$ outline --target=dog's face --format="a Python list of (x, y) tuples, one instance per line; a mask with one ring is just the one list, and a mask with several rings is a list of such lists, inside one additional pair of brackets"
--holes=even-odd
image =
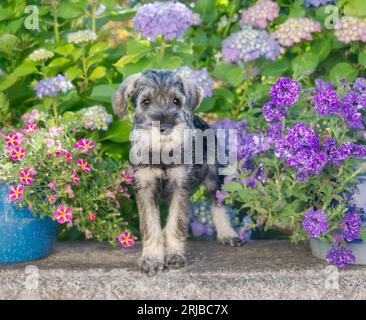
[(203, 95), (202, 89), (198, 86), (178, 76), (174, 72), (161, 70), (161, 71), (150, 70), (142, 73), (131, 76), (124, 81), (114, 94), (112, 102), (114, 112), (121, 118), (127, 110), (129, 98), (130, 98), (135, 110), (134, 130), (139, 129), (144, 130), (153, 137), (153, 142), (158, 140), (162, 143), (162, 147), (173, 148), (181, 145), (179, 139), (183, 137), (183, 130), (187, 128), (192, 128), (193, 111), (201, 102)]

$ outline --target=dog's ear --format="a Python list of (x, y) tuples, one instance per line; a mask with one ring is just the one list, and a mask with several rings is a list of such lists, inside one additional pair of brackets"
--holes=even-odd
[(128, 104), (129, 98), (134, 93), (136, 82), (140, 77), (142, 73), (137, 73), (139, 74), (132, 75), (125, 79), (122, 83), (114, 93), (112, 99), (112, 105), (114, 113), (120, 118), (122, 118), (126, 112), (128, 108)]
[(198, 85), (193, 82), (186, 79), (182, 79), (184, 86), (186, 94), (187, 103), (188, 103), (192, 110), (196, 109), (200, 104), (201, 103), (204, 96), (204, 91), (202, 87)]

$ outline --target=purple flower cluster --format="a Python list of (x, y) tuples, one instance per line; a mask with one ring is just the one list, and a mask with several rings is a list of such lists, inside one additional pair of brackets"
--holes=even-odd
[(313, 99), (312, 103), (316, 112), (320, 115), (325, 116), (338, 111), (340, 106), (340, 101), (338, 98), (336, 91), (332, 89), (325, 89), (321, 90), (317, 90), (317, 91)]
[(267, 132), (267, 137), (273, 140), (277, 140), (281, 138), (284, 128), (283, 124), (280, 122), (276, 122), (278, 123), (271, 123), (268, 125)]
[(346, 159), (352, 156), (359, 157), (366, 156), (366, 146), (358, 145), (348, 141), (344, 143), (340, 148), (335, 138), (327, 137), (323, 144), (323, 148), (327, 156), (327, 161), (333, 165), (338, 166)]
[(356, 259), (355, 258), (351, 250), (348, 249), (341, 245), (334, 245), (329, 251), (326, 258), (327, 258), (328, 263), (335, 265), (340, 268), (342, 268), (346, 267), (349, 263), (354, 263)]
[(356, 41), (366, 42), (366, 20), (360, 18), (349, 16), (343, 16), (335, 26), (336, 30), (334, 34), (337, 39), (342, 42), (347, 44)]
[(366, 101), (365, 97), (355, 92), (351, 91), (343, 99), (342, 104), (340, 110), (340, 114), (344, 119), (347, 123), (350, 128), (355, 129), (363, 129), (364, 127), (363, 118), (360, 110), (366, 107)]
[(222, 54), (224, 62), (248, 62), (263, 57), (267, 59), (274, 60), (280, 55), (280, 48), (276, 41), (265, 31), (253, 29), (253, 27), (249, 25), (244, 25), (242, 30), (232, 34), (222, 42)]
[(345, 214), (342, 220), (341, 226), (343, 231), (343, 234), (344, 238), (348, 241), (352, 241), (358, 239), (360, 235), (361, 228), (362, 222), (360, 216), (355, 212), (350, 212)]
[(327, 232), (329, 228), (329, 224), (327, 220), (327, 216), (326, 213), (322, 210), (316, 210), (310, 209), (305, 213), (304, 218), (302, 225), (304, 230), (311, 236), (316, 238)]
[(178, 2), (155, 2), (153, 3), (145, 4), (139, 7), (133, 21), (133, 25), (135, 30), (140, 32), (145, 39), (150, 40), (154, 40), (158, 35), (162, 35), (166, 40), (181, 39), (184, 33), (193, 22), (192, 17), (192, 11), (183, 4)]
[(267, 28), (268, 22), (272, 21), (278, 17), (280, 9), (279, 5), (275, 2), (270, 0), (260, 0), (252, 6), (247, 9), (243, 10), (242, 17), (242, 22), (246, 24), (250, 23), (255, 26), (262, 28)]
[(206, 68), (197, 70), (193, 69), (188, 66), (184, 66), (176, 70), (176, 73), (182, 77), (197, 84), (203, 89), (205, 98), (206, 97), (211, 97), (213, 92), (213, 86), (214, 84), (212, 79)]
[(312, 6), (317, 7), (328, 4), (332, 4), (336, 2), (336, 0), (305, 0), (304, 5), (305, 7), (309, 7)]
[(49, 96), (55, 96), (60, 92), (65, 93), (69, 90), (73, 88), (73, 86), (71, 82), (66, 79), (63, 75), (59, 74), (55, 77), (51, 78), (46, 78), (38, 82), (35, 87), (36, 96), (41, 99), (44, 97)]

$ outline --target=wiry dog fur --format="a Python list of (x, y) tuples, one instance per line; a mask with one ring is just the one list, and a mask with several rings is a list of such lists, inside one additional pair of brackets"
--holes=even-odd
[[(185, 265), (186, 261), (184, 249), (188, 225), (188, 205), (190, 196), (199, 185), (203, 183), (210, 194), (214, 197), (216, 192), (221, 186), (221, 180), (218, 174), (218, 164), (195, 164), (193, 159), (193, 164), (140, 164), (134, 165), (135, 179), (135, 188), (140, 220), (140, 228), (143, 247), (142, 255), (138, 262), (140, 270), (151, 275), (166, 268), (179, 268)], [(175, 132), (182, 133), (184, 129), (199, 129), (203, 131), (209, 127), (203, 120), (193, 114), (193, 110), (198, 107), (202, 99), (202, 89), (169, 71), (160, 71), (150, 70), (129, 77), (122, 83), (113, 96), (113, 107), (115, 114), (122, 118), (128, 107), (129, 98), (135, 109), (133, 130), (132, 134), (145, 135), (153, 142), (145, 148), (150, 148), (149, 152), (178, 149), (184, 154), (183, 142), (175, 137)], [(213, 205), (212, 214), (217, 233), (218, 239), (225, 244), (233, 246), (240, 245), (239, 238), (231, 226), (230, 221), (223, 207)], [(169, 213), (165, 229), (161, 229), (159, 206), (160, 199), (166, 200), (169, 205)], [(153, 121), (158, 121), (162, 124), (169, 124), (171, 128), (169, 134), (161, 134), (158, 129), (152, 127)], [(204, 147), (204, 161), (207, 153)]]

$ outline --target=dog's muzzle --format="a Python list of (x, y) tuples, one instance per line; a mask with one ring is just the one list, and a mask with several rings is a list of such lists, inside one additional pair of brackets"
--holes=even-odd
[(166, 135), (170, 133), (173, 128), (173, 125), (168, 123), (164, 123), (166, 124), (160, 124), (160, 133)]

